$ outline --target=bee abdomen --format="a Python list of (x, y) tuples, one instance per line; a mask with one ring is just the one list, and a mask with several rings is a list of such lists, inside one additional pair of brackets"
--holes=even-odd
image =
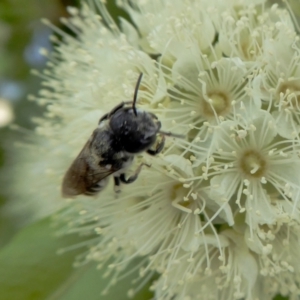
[(106, 178), (101, 180), (95, 184), (91, 186), (87, 187), (86, 191), (84, 193), (85, 195), (89, 195), (90, 196), (94, 195), (98, 193), (105, 188), (108, 182), (108, 178)]

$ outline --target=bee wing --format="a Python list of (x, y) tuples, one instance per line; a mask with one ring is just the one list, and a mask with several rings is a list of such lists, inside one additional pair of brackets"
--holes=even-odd
[(113, 173), (117, 171), (112, 168), (108, 169), (104, 167), (101, 167), (93, 161), (93, 158), (91, 146), (91, 142), (93, 139), (93, 135), (85, 145), (82, 150), (77, 157), (73, 162), (66, 173), (63, 180), (62, 187), (62, 193), (63, 197), (72, 197), (89, 192), (89, 189)]

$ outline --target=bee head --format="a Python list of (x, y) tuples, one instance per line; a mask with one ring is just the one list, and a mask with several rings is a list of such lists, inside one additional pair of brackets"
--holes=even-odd
[(141, 110), (130, 108), (123, 108), (116, 112), (110, 119), (109, 125), (114, 134), (115, 140), (116, 143), (127, 152), (132, 153), (138, 153), (146, 150), (152, 146), (155, 142), (157, 134), (161, 126), (160, 122), (154, 114), (146, 112)]
[(115, 147), (119, 149), (122, 149), (129, 153), (138, 153), (146, 150), (154, 144), (156, 139), (156, 135), (160, 129), (161, 125), (160, 121), (158, 119), (154, 114), (143, 111), (136, 108), (137, 96), (143, 73), (140, 73), (139, 77), (136, 84), (134, 95), (131, 107), (123, 107), (115, 112), (111, 117), (109, 123), (110, 127), (113, 132), (114, 137)]

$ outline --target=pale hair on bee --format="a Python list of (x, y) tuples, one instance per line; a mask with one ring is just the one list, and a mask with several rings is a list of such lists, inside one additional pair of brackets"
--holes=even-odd
[[(81, 194), (88, 195), (94, 195), (98, 193), (107, 186), (109, 178), (113, 175), (115, 187), (115, 191), (119, 191), (120, 183), (128, 184), (133, 182), (137, 179), (143, 165), (150, 166), (144, 163), (140, 164), (133, 174), (127, 178), (125, 172), (132, 165), (135, 155), (144, 152), (154, 156), (163, 150), (165, 142), (165, 136), (183, 137), (183, 136), (167, 132), (161, 131), (161, 123), (156, 115), (150, 112), (144, 111), (136, 108), (137, 96), (143, 73), (141, 73), (138, 78), (134, 92), (133, 101), (122, 102), (100, 118), (98, 126), (93, 133), (67, 171), (63, 179), (62, 188), (62, 193), (63, 197), (73, 197)], [(156, 145), (157, 135), (161, 135), (161, 139)], [(156, 144), (155, 148), (151, 148)]]

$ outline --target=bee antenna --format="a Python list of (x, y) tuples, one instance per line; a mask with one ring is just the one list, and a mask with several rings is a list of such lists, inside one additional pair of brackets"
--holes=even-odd
[(166, 136), (170, 136), (172, 137), (184, 139), (185, 137), (184, 135), (172, 133), (173, 132), (169, 132), (161, 131), (160, 129), (159, 133)]
[(137, 96), (139, 88), (143, 74), (144, 73), (140, 73), (140, 74), (137, 81), (134, 93), (133, 104), (132, 106), (135, 116), (137, 116), (136, 106)]

